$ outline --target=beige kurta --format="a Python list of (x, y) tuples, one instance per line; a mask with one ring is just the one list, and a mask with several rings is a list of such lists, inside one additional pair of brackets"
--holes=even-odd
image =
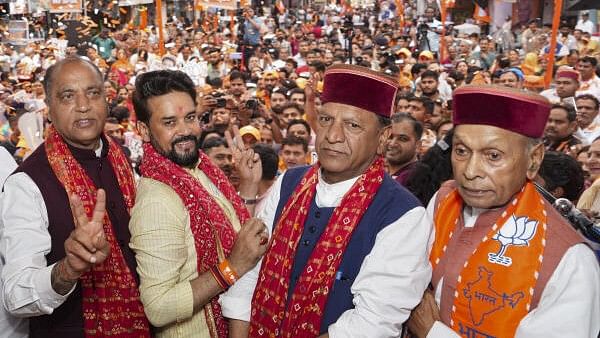
[[(129, 226), (131, 237), (130, 247), (135, 251), (140, 284), (141, 299), (147, 316), (152, 324), (158, 328), (156, 337), (210, 337), (203, 310), (194, 313), (192, 289), (189, 281), (198, 277), (196, 250), (190, 224), (189, 214), (182, 201), (172, 188), (160, 182), (146, 178), (141, 178), (138, 188), (136, 202)], [(230, 220), (236, 232), (240, 230), (240, 223), (231, 204), (201, 170), (197, 169), (187, 171), (193, 175), (216, 200)]]

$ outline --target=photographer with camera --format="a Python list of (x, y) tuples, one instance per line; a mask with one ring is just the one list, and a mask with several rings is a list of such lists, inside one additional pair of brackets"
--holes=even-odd
[(434, 52), (439, 52), (439, 46), (440, 36), (442, 28), (442, 23), (435, 18), (435, 8), (431, 7), (427, 7), (424, 13), (424, 17), (419, 20), (419, 24), (417, 27), (417, 36), (418, 46), (421, 51), (426, 50)]
[(225, 131), (230, 129), (232, 122), (232, 100), (227, 98), (223, 93), (216, 91), (202, 97), (202, 102), (208, 103), (208, 118), (205, 117), (204, 120), (208, 119), (208, 124), (220, 133), (224, 133)]
[(279, 116), (269, 109), (259, 100), (255, 97), (250, 96), (248, 93), (241, 97), (241, 100), (237, 106), (239, 114), (237, 116), (235, 123), (241, 126), (252, 125), (261, 130), (266, 124), (272, 132), (273, 140), (278, 143), (283, 139), (280, 124), (281, 124)]
[(242, 41), (244, 60), (246, 63), (250, 56), (254, 55), (256, 49), (260, 44), (261, 34), (264, 30), (264, 26), (262, 20), (257, 16), (255, 14), (254, 10), (250, 7), (246, 7), (243, 11), (243, 18), (244, 20), (242, 25), (243, 31), (243, 41)]

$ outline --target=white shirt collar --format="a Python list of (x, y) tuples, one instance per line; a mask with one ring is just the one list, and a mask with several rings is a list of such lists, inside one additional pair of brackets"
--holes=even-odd
[(96, 157), (100, 158), (101, 156), (102, 151), (103, 147), (103, 142), (101, 137), (99, 141), (99, 146), (98, 148), (94, 150)]
[(335, 207), (339, 206), (344, 196), (351, 188), (360, 176), (357, 176), (350, 179), (331, 184), (324, 181), (322, 177), (321, 170), (319, 170), (318, 181), (316, 189), (316, 202), (317, 206), (321, 208), (326, 207)]
[(463, 210), (463, 212), (464, 224), (465, 228), (470, 228), (474, 227), (476, 221), (479, 215), (485, 211), (487, 209), (475, 208), (469, 206), (465, 206)]

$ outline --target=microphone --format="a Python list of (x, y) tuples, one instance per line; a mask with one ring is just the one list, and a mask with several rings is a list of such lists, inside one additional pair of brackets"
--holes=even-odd
[(536, 182), (534, 184), (537, 190), (564, 218), (568, 220), (571, 225), (590, 241), (600, 244), (600, 227), (596, 226), (593, 221), (589, 219), (586, 215), (576, 208), (570, 200), (563, 198), (556, 198), (549, 192)]
[(558, 198), (553, 202), (554, 207), (578, 230), (588, 239), (596, 243), (600, 243), (600, 227), (596, 226), (592, 220), (591, 220), (584, 214), (578, 209), (573, 206), (572, 202), (567, 199), (563, 198)]

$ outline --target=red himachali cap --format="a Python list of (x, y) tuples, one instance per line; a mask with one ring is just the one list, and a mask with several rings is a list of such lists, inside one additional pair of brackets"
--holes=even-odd
[(388, 76), (361, 66), (351, 65), (333, 65), (325, 71), (323, 92), (321, 98), (323, 104), (330, 102), (354, 106), (388, 118), (393, 114), (395, 97), (398, 90), (398, 82), (393, 78)]
[(453, 122), (455, 126), (463, 124), (490, 125), (517, 133), (528, 137), (539, 138), (543, 136), (551, 106), (548, 100), (541, 95), (511, 88), (499, 86), (476, 86), (468, 85), (456, 89), (453, 94)]
[(580, 76), (578, 72), (574, 70), (570, 69), (560, 69), (556, 74), (556, 78), (569, 78), (574, 80), (578, 82), (580, 81)]

